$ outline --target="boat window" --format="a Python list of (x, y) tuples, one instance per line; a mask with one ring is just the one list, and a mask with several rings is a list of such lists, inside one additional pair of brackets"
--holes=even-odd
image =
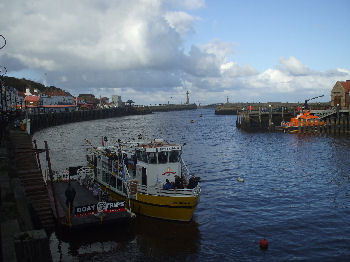
[(136, 159), (140, 161), (142, 161), (141, 157), (141, 153), (138, 149), (136, 152)]
[(174, 151), (169, 152), (169, 162), (173, 163), (178, 162), (180, 153), (180, 151), (176, 150)]
[(147, 160), (147, 154), (144, 150), (142, 153), (141, 151), (141, 161), (145, 162), (145, 163), (149, 162)]
[(104, 171), (102, 171), (102, 180), (103, 182), (107, 182), (107, 173)]
[(159, 152), (158, 155), (158, 163), (162, 164), (167, 163), (167, 152), (163, 151), (164, 152)]
[(116, 187), (116, 177), (115, 176), (111, 176), (110, 179), (110, 186), (114, 188)]
[(142, 167), (142, 185), (148, 186), (147, 185), (147, 179), (146, 168)]
[(127, 194), (127, 190), (124, 184), (123, 185), (123, 193), (126, 194)]
[(122, 191), (122, 180), (121, 179), (117, 179), (117, 189), (120, 191)]
[(152, 153), (147, 153), (148, 155), (148, 161), (149, 161), (148, 163), (152, 164), (156, 164), (157, 162), (157, 157), (156, 153), (150, 152)]

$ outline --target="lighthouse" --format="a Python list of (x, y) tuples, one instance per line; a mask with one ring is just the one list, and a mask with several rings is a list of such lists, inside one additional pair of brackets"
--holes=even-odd
[(187, 97), (186, 104), (189, 104), (189, 91), (186, 92)]

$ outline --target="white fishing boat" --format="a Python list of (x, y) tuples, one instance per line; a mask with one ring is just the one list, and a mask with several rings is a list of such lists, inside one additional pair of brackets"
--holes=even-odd
[(125, 143), (118, 142), (115, 146), (108, 146), (94, 147), (87, 141), (91, 145), (88, 149), (87, 158), (88, 164), (93, 170), (93, 180), (99, 184), (103, 190), (107, 190), (112, 198), (116, 200), (127, 200), (130, 209), (135, 213), (151, 217), (169, 220), (184, 221), (191, 221), (195, 209), (200, 199), (200, 191), (199, 178), (190, 175), (187, 167), (181, 157), (182, 151), (182, 145), (169, 143), (161, 139), (154, 139), (150, 141), (140, 141)]

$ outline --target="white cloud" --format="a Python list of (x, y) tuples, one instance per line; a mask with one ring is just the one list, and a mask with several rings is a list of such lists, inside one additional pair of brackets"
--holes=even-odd
[(226, 62), (228, 63), (221, 64), (220, 70), (222, 75), (233, 78), (238, 77), (248, 76), (257, 74), (258, 72), (256, 69), (251, 66), (247, 64), (242, 67), (237, 64), (238, 63), (232, 62)]
[(216, 39), (204, 45), (203, 44), (202, 48), (206, 53), (215, 55), (219, 63), (223, 63), (226, 62), (228, 57), (234, 54), (234, 46), (237, 44), (233, 43), (230, 43), (224, 42)]
[(281, 57), (280, 59), (280, 63), (281, 63), (283, 67), (282, 68), (286, 70), (289, 73), (293, 75), (305, 75), (310, 74), (312, 73), (310, 69), (304, 65), (299, 60), (292, 56), (288, 58)]
[(192, 10), (201, 8), (205, 6), (205, 1), (203, 0), (180, 0), (182, 1), (174, 0), (167, 0), (167, 1), (171, 6), (175, 6), (184, 8)]
[(74, 94), (93, 92), (97, 95), (110, 96), (116, 93), (122, 95), (124, 100), (132, 99), (137, 103), (165, 103), (172, 97), (173, 102), (184, 102), (186, 90), (190, 91), (191, 101), (199, 101), (203, 103), (226, 102), (226, 96), (231, 96), (229, 101), (249, 101), (254, 98), (263, 101), (279, 100), (292, 101), (321, 94), (328, 94), (336, 81), (350, 79), (350, 69), (333, 69), (323, 72), (318, 72), (309, 68), (295, 57), (280, 58), (278, 65), (259, 72), (253, 65), (245, 64), (241, 65), (234, 59), (236, 43), (220, 41), (216, 39), (204, 44), (192, 45), (188, 53), (184, 51), (186, 37), (191, 33), (195, 33), (194, 23), (201, 22), (202, 18), (193, 15), (191, 11), (205, 6), (204, 1), (198, 0), (177, 1), (173, 0), (110, 1), (106, 0), (70, 1), (18, 1), (2, 0), (2, 7), (6, 9), (0, 20), (1, 34), (6, 37), (7, 45), (0, 51), (0, 65), (6, 67), (10, 73), (17, 76), (23, 71), (34, 72), (37, 79), (39, 74), (49, 85), (56, 85)]
[(195, 32), (192, 25), (194, 20), (199, 19), (192, 16), (185, 12), (181, 11), (174, 11), (172, 12), (168, 12), (165, 14), (165, 18), (171, 27), (175, 29), (175, 31), (182, 35), (184, 35), (191, 32)]

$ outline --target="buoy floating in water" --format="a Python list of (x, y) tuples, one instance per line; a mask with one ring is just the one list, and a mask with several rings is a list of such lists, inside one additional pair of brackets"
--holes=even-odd
[(268, 247), (268, 241), (264, 238), (260, 240), (260, 248), (266, 250)]
[(192, 123), (194, 123), (194, 120), (189, 121)]
[(237, 180), (239, 182), (244, 182), (244, 179), (240, 177), (238, 177)]

